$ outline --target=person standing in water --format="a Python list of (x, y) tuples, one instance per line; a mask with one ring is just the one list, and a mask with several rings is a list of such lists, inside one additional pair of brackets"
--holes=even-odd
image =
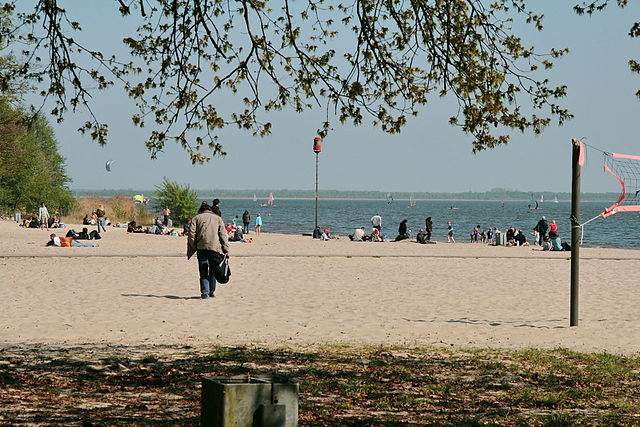
[(451, 221), (448, 221), (447, 232), (447, 242), (450, 243), (455, 243), (454, 234), (454, 230)]

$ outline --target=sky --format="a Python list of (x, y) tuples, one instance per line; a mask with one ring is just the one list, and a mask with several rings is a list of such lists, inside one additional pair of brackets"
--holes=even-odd
[[(471, 138), (448, 124), (447, 119), (453, 112), (449, 103), (436, 100), (409, 122), (399, 135), (390, 136), (366, 123), (358, 127), (336, 125), (324, 142), (324, 150), (320, 156), (320, 189), (424, 192), (483, 191), (498, 187), (530, 191), (570, 191), (571, 167), (571, 137), (586, 137), (588, 143), (610, 151), (639, 154), (640, 101), (633, 95), (640, 87), (640, 76), (631, 75), (626, 61), (639, 53), (640, 40), (629, 39), (627, 33), (634, 20), (639, 18), (640, 4), (635, 2), (624, 11), (612, 6), (604, 13), (591, 17), (577, 17), (572, 10), (573, 1), (535, 0), (536, 7), (545, 13), (545, 28), (542, 34), (527, 30), (528, 39), (540, 46), (569, 47), (571, 53), (557, 62), (551, 78), (569, 85), (569, 95), (564, 103), (576, 117), (562, 127), (550, 126), (539, 136), (516, 133), (508, 145), (472, 154)], [(131, 124), (132, 103), (117, 89), (96, 95), (94, 107), (99, 119), (110, 123), (110, 142), (103, 148), (76, 132), (86, 117), (70, 114), (64, 123), (54, 125), (62, 153), (65, 157), (74, 189), (153, 189), (164, 177), (201, 189), (313, 189), (315, 167), (312, 141), (322, 117), (321, 110), (300, 114), (287, 111), (265, 117), (273, 123), (273, 134), (265, 138), (257, 138), (242, 132), (227, 132), (222, 140), (228, 156), (214, 159), (204, 166), (193, 166), (183, 150), (170, 142), (154, 161), (144, 147), (145, 134), (152, 128), (138, 129)], [(92, 45), (116, 51), (121, 48), (121, 35), (128, 30), (110, 0), (68, 1), (67, 10), (83, 24), (83, 38)], [(602, 155), (591, 150), (583, 176), (583, 191), (617, 191), (617, 184), (602, 172)], [(108, 159), (115, 161), (110, 174), (103, 167)]]

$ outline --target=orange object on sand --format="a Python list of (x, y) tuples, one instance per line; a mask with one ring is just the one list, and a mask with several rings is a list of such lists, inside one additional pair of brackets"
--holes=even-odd
[(60, 237), (60, 247), (71, 247), (72, 245), (72, 240), (74, 240), (70, 237)]

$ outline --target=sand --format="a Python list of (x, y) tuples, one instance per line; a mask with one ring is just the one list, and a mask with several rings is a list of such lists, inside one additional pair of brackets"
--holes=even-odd
[(196, 260), (185, 259), (185, 238), (147, 235), (127, 235), (124, 229), (109, 228), (97, 248), (44, 248), (49, 233), (45, 230), (23, 230), (10, 221), (0, 222), (0, 345), (33, 344), (70, 345), (92, 343), (120, 345), (176, 344), (197, 346), (224, 345), (307, 348), (329, 344), (422, 346), (426, 345), (509, 348), (536, 347), (633, 354), (640, 352), (640, 299), (637, 276), (640, 265), (640, 250), (583, 248), (581, 268), (580, 327), (569, 329), (569, 254), (536, 251), (529, 247), (509, 248), (466, 243), (421, 245), (411, 242), (389, 243), (355, 243), (343, 238), (325, 243), (306, 237), (263, 233), (250, 244), (232, 243), (231, 283), (219, 286), (214, 299), (200, 300)]

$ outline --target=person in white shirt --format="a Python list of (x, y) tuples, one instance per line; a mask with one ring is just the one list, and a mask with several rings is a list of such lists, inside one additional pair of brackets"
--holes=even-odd
[(38, 212), (38, 220), (40, 224), (40, 228), (46, 227), (48, 231), (49, 228), (48, 226), (49, 216), (50, 216), (47, 207), (46, 207), (44, 202), (42, 202)]

